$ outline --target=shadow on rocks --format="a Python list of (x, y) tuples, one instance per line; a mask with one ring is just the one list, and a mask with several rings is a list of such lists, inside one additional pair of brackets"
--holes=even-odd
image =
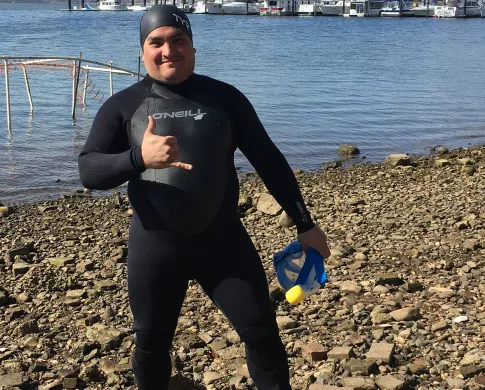
[(171, 378), (168, 390), (206, 390), (206, 387), (180, 375), (176, 375)]

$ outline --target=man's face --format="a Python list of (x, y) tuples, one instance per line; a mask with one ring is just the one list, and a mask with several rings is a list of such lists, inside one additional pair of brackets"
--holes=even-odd
[(177, 84), (183, 82), (194, 72), (195, 64), (195, 50), (189, 37), (182, 31), (174, 27), (168, 26), (164, 26), (153, 30), (148, 36), (144, 43), (143, 48), (144, 53), (143, 59), (147, 73), (153, 78), (159, 81), (169, 84)]

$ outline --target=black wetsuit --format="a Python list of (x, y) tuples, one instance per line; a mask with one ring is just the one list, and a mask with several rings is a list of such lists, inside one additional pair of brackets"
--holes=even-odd
[[(133, 360), (134, 371), (140, 390), (166, 389), (170, 373), (169, 351), (189, 279), (195, 279), (226, 316), (245, 343), (248, 366), (252, 377), (259, 390), (290, 390), (285, 350), (278, 335), (274, 312), (270, 304), (266, 277), (259, 256), (237, 215), (239, 189), (233, 154), (238, 147), (258, 172), (269, 190), (295, 222), (299, 233), (311, 229), (314, 225), (304, 205), (295, 177), (285, 159), (270, 139), (247, 98), (231, 85), (194, 73), (189, 79), (178, 85), (160, 84), (149, 77), (111, 97), (99, 110), (84, 148), (79, 157), (80, 180), (87, 189), (111, 189), (129, 180), (128, 193), (134, 212), (130, 233), (128, 263), (128, 280), (130, 304), (133, 313), (136, 347)], [(156, 123), (156, 134), (177, 136), (183, 161), (193, 165), (192, 171), (175, 168), (157, 170), (144, 168), (141, 156), (141, 143), (148, 124), (147, 115), (152, 115)]]

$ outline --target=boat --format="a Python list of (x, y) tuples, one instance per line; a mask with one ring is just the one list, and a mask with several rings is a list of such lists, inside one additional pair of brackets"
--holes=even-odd
[(366, 10), (367, 8), (367, 0), (351, 0), (350, 2), (350, 6), (348, 10), (348, 12), (344, 13), (343, 17), (365, 17), (367, 14)]
[(141, 11), (146, 11), (152, 7), (150, 6), (134, 5), (132, 6), (127, 6), (127, 9), (130, 11), (140, 12)]
[[(319, 9), (322, 15), (327, 16), (339, 16), (343, 15), (344, 11), (344, 2), (342, 1), (328, 0), (324, 0), (319, 3)], [(349, 9), (350, 7), (350, 1), (346, 1), (345, 5), (345, 9)]]
[(248, 2), (242, 1), (231, 1), (223, 4), (222, 5), (223, 14), (234, 15), (258, 15), (260, 11), (260, 7), (258, 3), (247, 1)]
[(424, 17), (428, 16), (429, 17), (433, 17), (435, 13), (435, 5), (431, 5), (421, 4), (422, 5), (412, 6), (411, 7), (409, 11), (413, 16), (418, 17)]
[(297, 10), (296, 11), (295, 2), (288, 1), (282, 0), (265, 0), (260, 7), (260, 16), (286, 16), (295, 15)]
[(128, 9), (126, 5), (121, 3), (121, 0), (103, 0), (99, 1), (97, 6), (97, 10), (102, 11), (127, 11)]
[(485, 4), (482, 4), (482, 7), (480, 9), (482, 19), (483, 18), (485, 18)]
[(413, 16), (409, 13), (410, 9), (408, 4), (404, 1), (393, 0), (391, 1), (386, 1), (383, 5), (381, 9), (380, 16), (385, 17), (392, 17), (409, 16)]
[(193, 13), (196, 14), (222, 14), (222, 3), (218, 2), (211, 1), (207, 1), (203, 0), (205, 1), (198, 1), (195, 6)]
[(313, 1), (309, 0), (303, 0), (299, 5), (298, 3), (297, 11), (297, 15), (300, 16), (315, 16), (318, 14), (320, 14), (318, 8), (320, 6)]
[(482, 17), (482, 6), (475, 0), (466, 0), (466, 4), (462, 1), (452, 3), (445, 6), (436, 6), (435, 9), (434, 18), (457, 18)]
[(384, 0), (351, 0), (349, 4), (346, 3), (345, 12), (343, 15), (345, 17), (370, 17), (380, 16), (381, 9), (384, 3)]

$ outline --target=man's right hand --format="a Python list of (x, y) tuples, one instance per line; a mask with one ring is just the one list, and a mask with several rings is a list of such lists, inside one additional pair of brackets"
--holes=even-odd
[(170, 167), (175, 167), (190, 170), (192, 169), (192, 165), (181, 162), (182, 156), (179, 150), (179, 146), (177, 142), (177, 138), (173, 136), (160, 136), (155, 134), (155, 121), (152, 116), (148, 116), (148, 125), (142, 141), (141, 151), (143, 162), (146, 168), (158, 169), (162, 169)]

